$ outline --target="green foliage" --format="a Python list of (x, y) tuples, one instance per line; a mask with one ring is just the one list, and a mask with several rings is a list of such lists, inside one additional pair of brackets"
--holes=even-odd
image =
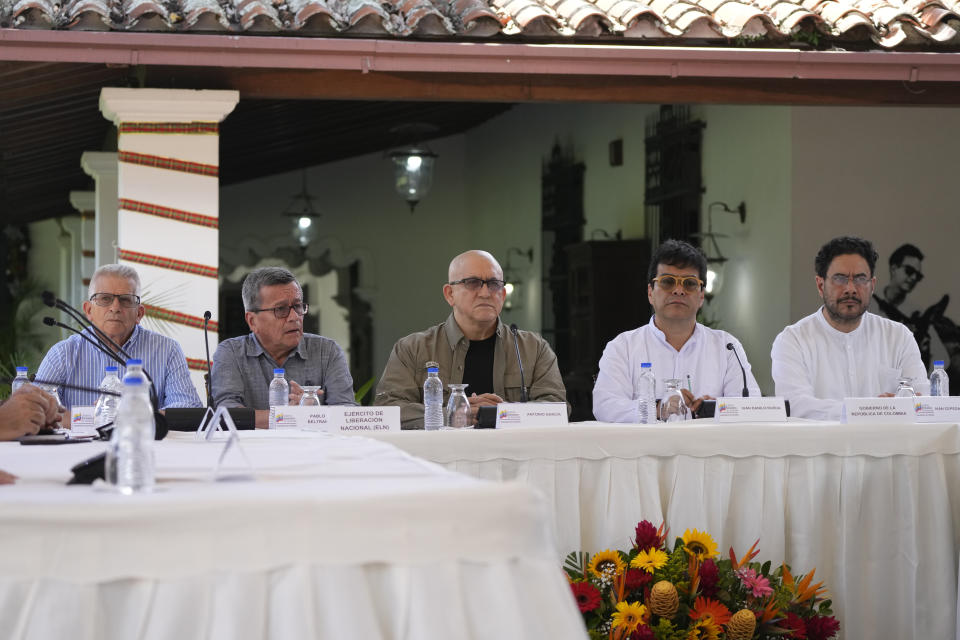
[(364, 404), (364, 399), (370, 391), (374, 384), (376, 377), (372, 377), (363, 384), (355, 393), (355, 401), (359, 404)]
[(586, 570), (589, 562), (589, 553), (573, 551), (564, 560), (563, 568), (572, 580), (581, 580), (585, 579)]
[(687, 634), (685, 630), (676, 628), (674, 624), (667, 619), (661, 618), (656, 625), (651, 627), (655, 637), (658, 640), (684, 640)]
[[(35, 371), (46, 349), (44, 337), (38, 330), (39, 325), (35, 317), (43, 307), (40, 293), (45, 288), (33, 278), (25, 278), (10, 285), (11, 304), (0, 310), (0, 377), (9, 378), (14, 377), (16, 366), (23, 365), (29, 367), (31, 372)], [(2, 384), (0, 388), (0, 398), (8, 397), (10, 390), (10, 384)]]

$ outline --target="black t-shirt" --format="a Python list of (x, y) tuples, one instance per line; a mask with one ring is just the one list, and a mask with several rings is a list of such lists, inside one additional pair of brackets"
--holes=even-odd
[(468, 396), (473, 394), (494, 393), (493, 376), (493, 367), (495, 346), (497, 336), (495, 334), (488, 339), (476, 341), (471, 340), (465, 358), (463, 378), (462, 382), (469, 385), (465, 391)]

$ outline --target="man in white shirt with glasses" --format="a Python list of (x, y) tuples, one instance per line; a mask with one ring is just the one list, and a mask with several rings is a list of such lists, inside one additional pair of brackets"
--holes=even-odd
[[(697, 312), (703, 306), (707, 264), (703, 252), (686, 242), (667, 239), (654, 251), (647, 274), (648, 299), (654, 312), (647, 325), (622, 333), (607, 344), (599, 364), (599, 373), (593, 391), (593, 412), (598, 421), (637, 423), (637, 384), (641, 363), (650, 362), (656, 379), (656, 398), (661, 398), (664, 392), (664, 380), (679, 379), (687, 406), (694, 412), (698, 411), (704, 399), (743, 395), (744, 375), (750, 396), (761, 396), (760, 391), (741, 343), (729, 333), (704, 326), (696, 321)], [(741, 371), (736, 355), (742, 360), (745, 373)]]
[(843, 236), (831, 240), (822, 246), (815, 259), (816, 285), (823, 304), (816, 312), (785, 328), (774, 341), (771, 353), (773, 378), (776, 386), (776, 394), (790, 400), (792, 416), (826, 420), (840, 420), (843, 399), (849, 397), (893, 396), (901, 377), (909, 378), (916, 392), (922, 395), (928, 393), (929, 385), (916, 341), (907, 326), (866, 311), (876, 286), (874, 271), (878, 255), (869, 241), (860, 238)]

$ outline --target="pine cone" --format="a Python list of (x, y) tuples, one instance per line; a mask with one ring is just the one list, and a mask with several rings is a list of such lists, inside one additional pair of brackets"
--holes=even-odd
[(671, 618), (676, 614), (679, 604), (679, 600), (678, 593), (675, 586), (670, 582), (665, 579), (656, 583), (652, 588), (650, 596), (649, 605), (651, 612), (660, 617), (665, 618)]
[(756, 624), (756, 618), (754, 613), (748, 609), (742, 609), (734, 613), (727, 625), (727, 636), (728, 640), (750, 640), (753, 636)]

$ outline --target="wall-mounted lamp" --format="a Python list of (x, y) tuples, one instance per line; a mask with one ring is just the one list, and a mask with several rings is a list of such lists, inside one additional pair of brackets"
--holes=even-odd
[(508, 249), (506, 261), (504, 268), (504, 279), (506, 283), (504, 287), (506, 295), (504, 304), (504, 308), (508, 310), (516, 310), (522, 308), (523, 292), (523, 278), (519, 269), (513, 266), (511, 259), (515, 255), (525, 258), (528, 263), (526, 269), (529, 269), (533, 262), (533, 246), (525, 250), (514, 247)]
[(293, 196), (293, 199), (281, 215), (293, 218), (292, 233), (301, 249), (305, 249), (316, 236), (318, 231), (320, 214), (315, 211), (313, 203), (315, 199), (307, 190), (306, 168), (302, 172), (302, 182), (301, 191)]
[(723, 255), (716, 238), (724, 238), (729, 236), (722, 234), (714, 233), (712, 229), (712, 215), (715, 208), (727, 213), (739, 214), (741, 224), (745, 223), (746, 211), (745, 202), (741, 202), (736, 208), (731, 208), (726, 203), (717, 201), (709, 204), (707, 217), (708, 229), (706, 233), (695, 234), (701, 239), (701, 245), (706, 256), (708, 265), (705, 292), (709, 300), (720, 291), (723, 283), (724, 266), (728, 259)]
[(420, 200), (427, 195), (432, 185), (434, 165), (438, 155), (431, 150), (422, 139), (438, 130), (435, 126), (421, 123), (400, 125), (389, 130), (398, 139), (406, 140), (403, 147), (388, 154), (394, 164), (394, 185), (398, 194), (408, 202), (411, 214)]

